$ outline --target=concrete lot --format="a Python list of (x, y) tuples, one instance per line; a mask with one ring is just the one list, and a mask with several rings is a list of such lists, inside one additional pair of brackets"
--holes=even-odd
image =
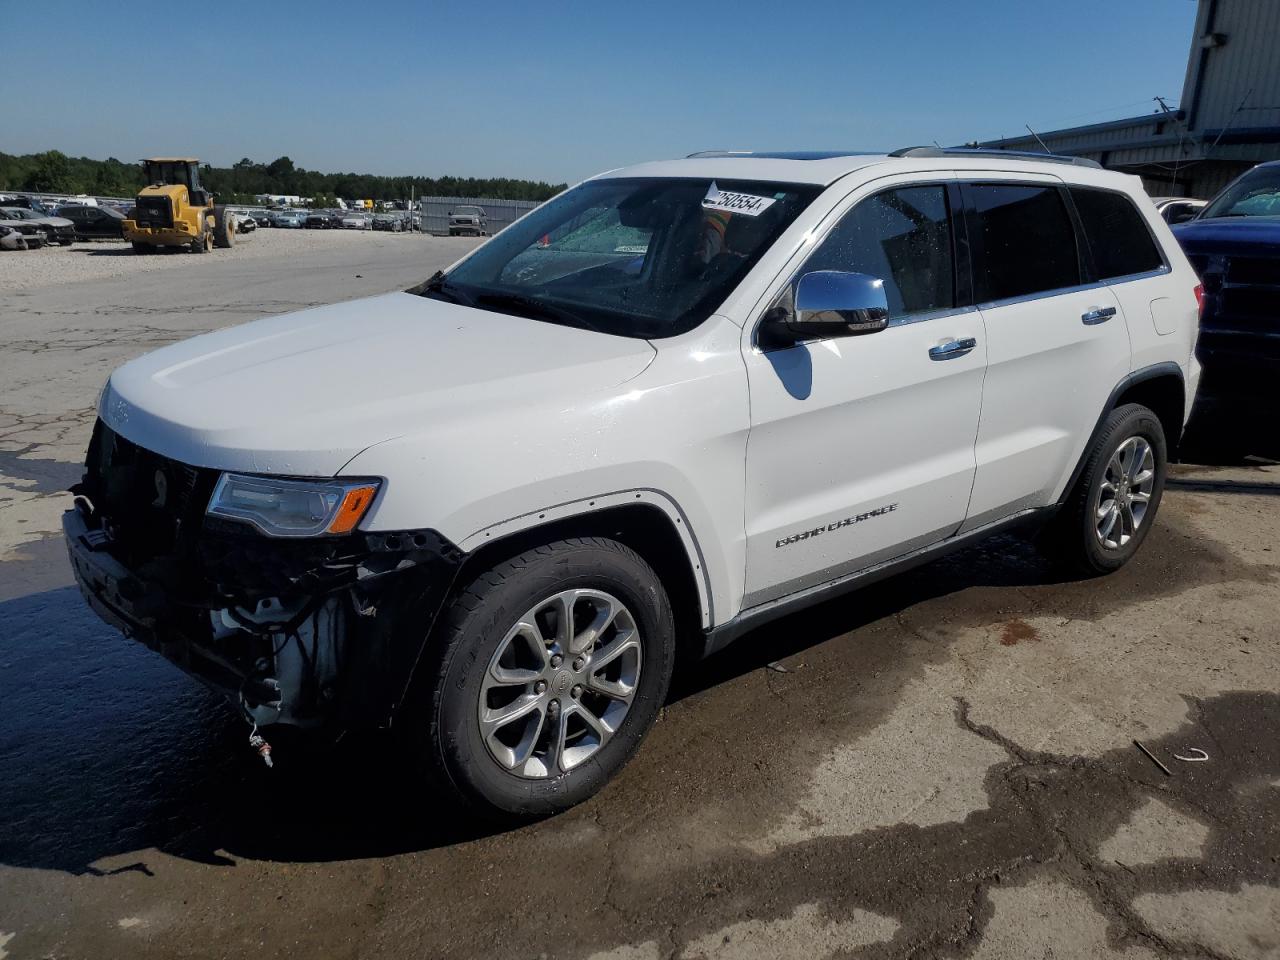
[[(158, 344), (253, 317), (408, 286), (470, 247), (472, 240), (337, 235), (301, 255), (261, 233), (255, 256), (188, 258), (126, 278), (0, 291), (0, 822), (0, 958), (308, 956), (313, 957), (819, 958), (836, 956), (1025, 958), (1280, 957), (1280, 470), (1274, 424), (1262, 419), (1241, 450), (1192, 450), (1199, 463), (1178, 466), (1151, 537), (1133, 564), (1106, 580), (1061, 583), (1026, 545), (1004, 538), (760, 631), (684, 676), (638, 758), (600, 797), (557, 819), (504, 834), (437, 817), (430, 801), (418, 799), (388, 738), (355, 737), (324, 753), (281, 745), (270, 773), (245, 748), (246, 728), (192, 680), (96, 621), (75, 593), (55, 527), (88, 437), (95, 395), (111, 367)], [(1210, 410), (1201, 433), (1218, 440), (1239, 409)], [(1168, 777), (1132, 745), (1136, 737), (1170, 768)]]

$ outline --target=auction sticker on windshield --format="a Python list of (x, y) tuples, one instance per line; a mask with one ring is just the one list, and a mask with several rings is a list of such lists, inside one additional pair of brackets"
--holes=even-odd
[(775, 202), (775, 198), (771, 198), (741, 193), (720, 190), (714, 180), (702, 202), (702, 208), (709, 210), (717, 210), (754, 217), (759, 215)]

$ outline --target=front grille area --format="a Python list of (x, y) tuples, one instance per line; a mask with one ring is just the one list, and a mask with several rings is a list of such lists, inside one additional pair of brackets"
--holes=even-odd
[(345, 536), (292, 539), (267, 537), (240, 522), (205, 514), (221, 471), (186, 465), (134, 444), (98, 420), (90, 444), (84, 480), (74, 491), (91, 502), (94, 517), (110, 535), (110, 553), (133, 572), (161, 584), (169, 595), (195, 607), (230, 595), (247, 602), (249, 598), (320, 591), (336, 580), (354, 580), (354, 569), (377, 537), (357, 532)]
[(168, 228), (173, 226), (173, 221), (171, 205), (168, 197), (160, 196), (139, 197), (136, 204), (135, 219), (139, 226)]
[(1215, 325), (1244, 329), (1253, 329), (1273, 331), (1280, 330), (1280, 287), (1268, 288), (1259, 286), (1249, 287), (1228, 286), (1220, 293), (1221, 305)]
[(203, 521), (204, 511), (218, 477), (218, 471), (192, 467), (148, 451), (115, 432), (99, 420), (95, 427), (86, 462), (86, 474), (81, 490), (114, 538), (114, 551), (125, 564), (136, 567), (161, 558), (182, 560), (191, 557), (196, 535)]
[(1268, 285), (1280, 288), (1280, 258), (1237, 257), (1229, 260), (1227, 265), (1226, 278), (1229, 283), (1238, 284), (1242, 283)]

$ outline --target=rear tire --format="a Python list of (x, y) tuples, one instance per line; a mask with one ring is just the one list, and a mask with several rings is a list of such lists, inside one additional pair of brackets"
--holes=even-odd
[(1040, 541), (1047, 554), (1070, 571), (1088, 576), (1107, 574), (1120, 568), (1133, 557), (1153, 525), (1163, 493), (1167, 471), (1167, 445), (1161, 422), (1151, 410), (1138, 404), (1125, 404), (1110, 412), (1087, 457), (1085, 465), (1063, 508)]
[(214, 229), (214, 245), (225, 249), (234, 246), (236, 235), (235, 216), (223, 206), (214, 206), (214, 213), (215, 222)]
[[(563, 811), (595, 794), (626, 764), (654, 722), (666, 697), (675, 656), (675, 623), (666, 592), (645, 560), (618, 541), (576, 537), (537, 547), (479, 574), (448, 606), (422, 664), (411, 703), (409, 726), (427, 771), (465, 806), (500, 820), (530, 820)], [(482, 713), (494, 716), (517, 704), (530, 708), (515, 720), (482, 722)]]

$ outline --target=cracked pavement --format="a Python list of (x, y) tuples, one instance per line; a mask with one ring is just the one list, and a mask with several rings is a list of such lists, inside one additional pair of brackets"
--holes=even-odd
[[(1005, 537), (764, 628), (678, 677), (658, 725), (622, 776), (594, 800), (558, 818), (505, 833), (447, 815), (418, 793), (389, 737), (350, 737), (331, 750), (281, 740), (270, 772), (245, 747), (246, 731), (213, 694), (97, 621), (77, 597), (55, 529), (87, 440), (95, 395), (111, 366), (161, 343), (263, 314), (410, 285), (470, 244), (455, 240), (420, 250), (396, 244), (355, 265), (349, 244), (299, 260), (243, 259), (187, 274), (177, 267), (124, 279), (0, 292), (0, 326), (12, 348), (0, 356), (0, 829), (0, 958), (311, 956), (634, 960), (768, 958), (1280, 958), (1280, 451), (1200, 442), (1174, 471), (1156, 526), (1133, 564), (1105, 580), (1063, 581), (1023, 542)], [(1198, 430), (1216, 441), (1241, 410), (1210, 408)], [(1170, 769), (1167, 776), (1132, 744), (1136, 738)], [(1239, 434), (1276, 442), (1269, 426)]]

